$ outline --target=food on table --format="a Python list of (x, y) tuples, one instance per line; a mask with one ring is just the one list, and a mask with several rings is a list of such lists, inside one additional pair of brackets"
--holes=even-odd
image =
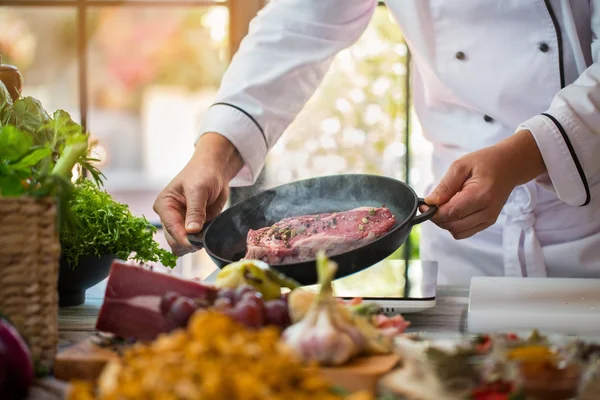
[(6, 320), (0, 316), (0, 398), (9, 400), (12, 399), (19, 399), (24, 397), (33, 381), (34, 375), (34, 368), (30, 352), (25, 342), (14, 327)]
[(430, 344), (424, 340), (419, 340), (419, 337), (403, 337), (399, 337), (396, 341), (396, 350), (403, 361), (399, 367), (382, 377), (379, 382), (379, 391), (394, 399), (398, 398), (409, 400), (464, 400), (465, 396), (458, 396), (454, 393), (450, 393), (433, 371), (426, 357), (425, 352)]
[(340, 254), (362, 246), (371, 242), (390, 231), (395, 223), (395, 216), (385, 207), (374, 208), (368, 207), (360, 207), (352, 210), (341, 212), (293, 217), (284, 219), (270, 227), (249, 231), (247, 238), (247, 252), (244, 258), (261, 260), (273, 265), (306, 261), (314, 259), (318, 251), (323, 250), (329, 256)]
[(284, 287), (291, 289), (299, 288), (299, 284), (293, 280), (269, 268), (267, 264), (261, 261), (255, 260), (244, 260), (227, 265), (219, 272), (216, 279), (216, 286), (220, 288), (235, 288), (244, 285), (251, 285), (262, 294), (262, 297), (267, 300), (276, 299), (280, 298), (281, 294), (281, 288)]
[[(556, 348), (550, 344), (548, 338), (540, 335), (538, 331), (533, 331), (529, 337), (523, 339), (514, 334), (498, 335), (494, 337), (487, 335), (478, 337), (472, 348), (483, 359), (478, 365), (477, 371), (481, 387), (494, 387), (498, 388), (497, 384), (501, 382), (508, 391), (504, 394), (517, 393), (530, 399), (561, 400), (570, 399), (577, 394), (581, 380), (581, 366), (572, 362)], [(489, 368), (493, 365), (494, 369)]]
[(153, 340), (161, 333), (167, 332), (172, 328), (162, 314), (160, 308), (161, 297), (168, 292), (174, 292), (181, 296), (185, 296), (198, 301), (204, 300), (211, 302), (216, 298), (218, 290), (216, 287), (177, 277), (170, 274), (155, 272), (147, 268), (116, 261), (112, 265), (103, 302), (96, 325), (97, 330), (110, 333), (123, 338), (134, 338), (140, 340)]
[(517, 389), (517, 385), (507, 377), (505, 373), (504, 364), (498, 362), (493, 350), (482, 351), (477, 340), (470, 341), (434, 342), (410, 340), (412, 338), (403, 338), (398, 341), (398, 350), (404, 362), (402, 367), (384, 377), (381, 382), (382, 390), (402, 395), (407, 399), (430, 400), (525, 400)]
[(178, 330), (147, 344), (136, 344), (125, 352), (122, 361), (107, 365), (99, 381), (98, 390), (95, 394), (90, 384), (77, 382), (69, 394), (71, 400), (156, 399), (200, 399), (207, 400), (266, 399), (280, 400), (308, 399), (328, 399), (369, 400), (372, 396), (360, 392), (345, 397), (334, 392), (326, 380), (322, 378), (314, 365), (304, 366), (281, 343), (279, 330), (273, 327), (251, 330), (220, 313), (212, 311), (202, 311), (194, 314), (186, 330)]
[(317, 293), (310, 291), (299, 289), (294, 290), (288, 294), (288, 302), (290, 318), (293, 323), (296, 323), (303, 319), (307, 312), (309, 311), (317, 296)]
[(374, 324), (376, 328), (380, 330), (384, 335), (389, 336), (394, 336), (403, 333), (410, 326), (410, 322), (405, 320), (401, 315), (388, 316), (383, 314), (378, 314), (373, 316), (374, 320)]
[(516, 383), (523, 393), (532, 399), (557, 400), (566, 400), (574, 398), (578, 393), (582, 379), (582, 369), (579, 364), (565, 358), (554, 349), (544, 345), (525, 345), (508, 351), (508, 358), (513, 364), (516, 369)]
[[(386, 352), (392, 338), (398, 334), (403, 333), (410, 324), (401, 315), (389, 316), (384, 315), (380, 306), (373, 303), (363, 303), (361, 298), (356, 298), (347, 303), (340, 299), (336, 299), (341, 306), (340, 311), (349, 319), (355, 322), (358, 327), (363, 330), (365, 335), (369, 337), (375, 337), (374, 341), (370, 342), (368, 348), (374, 347), (375, 349), (383, 347), (378, 345), (379, 337), (385, 338), (383, 348), (380, 352)], [(303, 319), (311, 308), (318, 295), (317, 293), (299, 288), (291, 292), (288, 296), (288, 304), (291, 321), (295, 323)]]
[[(298, 322), (304, 317), (311, 307), (317, 296), (318, 293), (311, 291), (300, 288), (292, 291), (288, 296), (288, 300), (290, 309), (290, 315), (293, 322)], [(374, 303), (363, 303), (362, 298), (355, 298), (346, 303), (343, 299), (337, 299), (337, 301), (344, 305), (350, 312), (369, 318), (376, 315), (381, 315), (382, 310), (380, 306)]]
[[(335, 275), (337, 264), (327, 259), (324, 252), (319, 252), (317, 256), (317, 265), (320, 287), (319, 292), (312, 297), (312, 301), (307, 311), (303, 313), (298, 311), (298, 305), (290, 314), (299, 319), (283, 332), (284, 340), (296, 353), (303, 361), (315, 361), (323, 365), (340, 365), (357, 355), (361, 353), (374, 354), (386, 354), (392, 352), (394, 338), (398, 331), (394, 328), (393, 332), (378, 329), (369, 318), (354, 312), (343, 303), (339, 301), (333, 296), (331, 283)], [(299, 298), (293, 291), (288, 300), (298, 302)], [(302, 300), (310, 297), (302, 294)]]
[(528, 400), (522, 394), (515, 392), (514, 386), (512, 383), (501, 381), (496, 381), (498, 382), (487, 383), (473, 389), (470, 396), (470, 399), (475, 400)]
[(284, 340), (303, 361), (314, 361), (324, 365), (341, 365), (362, 351), (366, 345), (365, 339), (357, 328), (351, 325), (340, 312), (340, 308), (332, 293), (331, 282), (335, 274), (337, 266), (333, 263), (327, 261), (322, 253), (320, 253), (317, 262), (319, 281), (321, 287), (309, 310), (303, 318), (283, 332)]
[(364, 303), (362, 298), (353, 298), (347, 301), (340, 299), (353, 313), (367, 317), (369, 317), (377, 315), (381, 315), (382, 311), (381, 306), (375, 303)]
[(515, 390), (532, 399), (545, 399), (549, 400), (570, 399), (576, 395), (582, 380), (582, 365), (573, 358), (568, 357), (567, 352), (568, 347), (560, 350), (557, 346), (553, 346), (547, 337), (534, 330), (529, 337), (521, 338), (515, 334), (497, 335), (493, 337), (488, 335), (480, 336), (476, 342), (476, 348), (481, 354), (494, 355), (498, 364), (504, 363), (504, 369), (503, 374), (506, 379), (510, 379)]
[(581, 340), (576, 340), (571, 343), (568, 349), (573, 355), (575, 357), (583, 362), (587, 362), (596, 361), (600, 355), (600, 344), (592, 343), (588, 343)]
[(403, 362), (402, 366), (381, 379), (381, 390), (403, 396), (407, 399), (432, 400), (539, 400), (600, 399), (600, 364), (595, 357), (588, 358), (588, 351), (594, 352), (595, 346), (576, 339), (567, 343), (562, 340), (553, 340), (534, 331), (530, 337), (506, 334), (483, 335), (458, 341), (418, 341), (406, 336), (398, 339), (396, 345)]
[(193, 313), (200, 309), (213, 309), (231, 317), (236, 321), (250, 328), (258, 328), (268, 325), (276, 326), (282, 329), (286, 328), (290, 323), (287, 303), (283, 297), (276, 298), (264, 301), (260, 292), (250, 285), (243, 285), (235, 289), (227, 288), (218, 290), (216, 296), (213, 301), (209, 301), (182, 296), (174, 292), (168, 292), (161, 298), (160, 309), (168, 324), (171, 329), (182, 328), (186, 326)]
[(462, 346), (449, 351), (435, 347), (428, 347), (425, 352), (428, 363), (445, 388), (449, 391), (455, 393), (469, 393), (473, 388), (479, 378), (477, 367), (477, 357), (480, 356), (475, 349)]
[[(288, 312), (287, 295), (282, 295), (279, 282), (292, 283), (284, 277), (277, 276), (276, 280), (271, 282), (274, 286), (269, 287), (269, 297), (265, 298), (256, 288), (241, 281), (241, 285), (234, 288), (213, 286), (163, 273), (156, 272), (141, 266), (115, 261), (112, 266), (107, 285), (104, 301), (100, 311), (96, 326), (99, 331), (111, 333), (119, 337), (141, 340), (154, 340), (159, 334), (169, 332), (176, 328), (185, 327), (190, 317), (197, 309), (214, 308), (230, 316), (249, 327), (257, 328), (266, 325), (275, 325), (283, 329), (291, 323)], [(263, 291), (265, 285), (258, 285)]]
[[(246, 260), (225, 266), (215, 286), (181, 278), (168, 274), (156, 272), (141, 266), (115, 261), (112, 266), (107, 285), (104, 301), (97, 320), (96, 329), (127, 339), (152, 340), (162, 333), (186, 326), (193, 313), (199, 309), (216, 309), (248, 327), (257, 328), (267, 325), (274, 325), (283, 329), (305, 317), (317, 294), (300, 290), (295, 282), (280, 274), (270, 270), (266, 264), (255, 260)], [(399, 316), (391, 318), (380, 314), (380, 307), (373, 304), (361, 304), (361, 300), (355, 300), (353, 304), (347, 304), (334, 298), (337, 311), (359, 331), (366, 341), (366, 352), (388, 353), (394, 335), (404, 331), (408, 323)], [(295, 289), (289, 294), (281, 292), (283, 287)]]

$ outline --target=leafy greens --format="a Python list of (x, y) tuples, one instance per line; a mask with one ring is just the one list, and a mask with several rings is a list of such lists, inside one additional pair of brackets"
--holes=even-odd
[(82, 180), (76, 184), (77, 194), (71, 204), (71, 208), (81, 221), (81, 228), (76, 232), (68, 230), (61, 230), (60, 235), (62, 246), (62, 255), (67, 258), (71, 266), (76, 267), (79, 257), (86, 255), (95, 255), (99, 257), (106, 254), (113, 254), (122, 259), (128, 259), (133, 252), (132, 259), (143, 262), (157, 261), (168, 267), (175, 267), (176, 258), (173, 254), (160, 248), (153, 238), (156, 228), (152, 226), (146, 218), (133, 216), (127, 206), (116, 201), (105, 191), (89, 180)]

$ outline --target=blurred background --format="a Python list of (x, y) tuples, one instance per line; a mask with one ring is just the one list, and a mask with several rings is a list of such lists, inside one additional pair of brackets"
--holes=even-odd
[[(194, 140), (204, 112), (213, 101), (224, 71), (247, 31), (248, 23), (265, 4), (267, 0), (2, 0), (0, 7), (0, 53), (4, 63), (16, 65), (25, 77), (24, 94), (38, 98), (47, 110), (64, 109), (85, 126), (98, 141), (97, 154), (107, 178), (106, 189), (120, 201), (128, 204), (133, 212), (158, 223), (152, 207), (156, 195), (185, 164), (192, 153)], [(368, 28), (357, 43), (337, 56), (325, 80), (303, 111), (269, 154), (266, 167), (256, 186), (232, 190), (231, 202), (235, 202), (264, 188), (314, 176), (341, 173), (370, 173), (391, 176), (410, 184), (421, 197), (432, 177), (427, 160), (431, 148), (423, 138), (409, 101), (410, 58), (401, 33), (382, 4)], [(216, 267), (202, 251), (180, 259), (178, 267), (187, 275), (207, 277)], [(418, 229), (414, 229), (409, 244), (396, 252), (390, 259), (418, 258)], [(167, 246), (160, 230), (156, 239)]]

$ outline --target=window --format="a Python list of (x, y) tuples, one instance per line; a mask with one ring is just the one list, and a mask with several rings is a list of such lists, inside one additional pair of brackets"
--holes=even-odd
[[(89, 130), (98, 143), (96, 154), (102, 161), (101, 167), (107, 176), (106, 187), (118, 200), (127, 203), (135, 214), (142, 214), (157, 223), (152, 204), (157, 194), (183, 166), (193, 151), (193, 143), (202, 114), (212, 102), (222, 75), (232, 54), (247, 31), (248, 23), (262, 6), (263, 0), (109, 0), (6, 0), (0, 7), (0, 53), (5, 63), (16, 65), (24, 76), (24, 94), (39, 98), (48, 110), (64, 109)], [(194, 263), (193, 257), (185, 257), (182, 264)], [(156, 239), (166, 246), (163, 235), (159, 232)], [(205, 267), (212, 267), (211, 262), (204, 261)]]
[[(17, 65), (25, 77), (24, 94), (39, 98), (48, 109), (64, 109), (85, 126), (98, 141), (97, 153), (107, 178), (107, 189), (119, 200), (129, 204), (133, 212), (157, 222), (151, 207), (156, 195), (183, 166), (191, 154), (193, 141), (204, 112), (213, 101), (219, 82), (231, 56), (246, 33), (249, 22), (266, 1), (258, 0), (4, 0), (0, 9), (0, 52), (4, 62)], [(318, 175), (345, 172), (363, 172), (389, 175), (407, 182), (422, 195), (428, 176), (424, 162), (428, 149), (411, 114), (408, 89), (409, 55), (399, 30), (382, 5), (359, 42), (338, 55), (323, 84), (269, 155), (266, 167), (255, 187), (232, 190), (232, 202), (266, 187)], [(181, 261), (190, 274), (203, 277), (215, 269), (204, 251)], [(409, 247), (398, 250), (394, 258), (418, 255), (416, 230)], [(161, 233), (156, 238), (166, 245)]]

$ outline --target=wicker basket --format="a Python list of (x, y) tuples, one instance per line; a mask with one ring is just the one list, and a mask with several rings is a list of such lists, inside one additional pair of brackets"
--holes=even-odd
[(51, 367), (56, 351), (58, 342), (58, 294), (57, 287), (60, 251), (60, 243), (56, 227), (57, 213), (55, 200), (47, 199), (38, 200), (21, 196), (20, 198), (0, 198), (0, 312), (10, 319), (29, 344), (34, 359), (44, 366)]

